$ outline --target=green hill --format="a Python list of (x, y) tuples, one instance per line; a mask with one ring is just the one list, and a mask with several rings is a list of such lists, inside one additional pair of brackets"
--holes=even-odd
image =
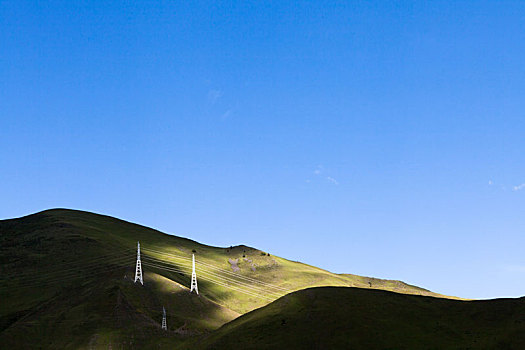
[[(16, 219), (0, 221), (0, 298), (2, 305), (0, 312), (0, 344), (6, 348), (106, 348), (110, 345), (114, 348), (141, 348), (177, 345), (203, 336), (245, 313), (266, 305), (288, 293), (309, 287), (322, 286), (347, 286), (387, 290), (420, 295), (437, 295), (426, 290), (399, 282), (349, 275), (339, 275), (311, 266), (291, 261), (245, 246), (220, 248), (207, 246), (188, 239), (165, 234), (149, 228), (106, 216), (74, 210), (54, 209)], [(143, 286), (133, 282), (137, 241), (141, 242), (145, 278)], [(196, 256), (200, 295), (189, 294), (192, 251)], [(163, 305), (168, 313), (168, 333), (160, 329)]]
[(266, 306), (246, 314), (227, 324), (196, 344), (196, 349), (228, 349), (232, 348), (249, 349), (407, 349), (525, 349), (525, 298), (478, 301), (463, 301), (408, 295), (376, 290), (367, 290), (356, 288), (322, 287), (303, 290), (289, 294)]

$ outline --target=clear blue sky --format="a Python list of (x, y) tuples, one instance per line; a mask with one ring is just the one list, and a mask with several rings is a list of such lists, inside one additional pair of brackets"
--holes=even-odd
[(272, 1), (45, 1), (0, 0), (0, 218), (12, 218), (54, 207), (75, 208), (107, 214), (214, 245), (247, 244), (293, 260), (298, 260), (334, 271), (402, 280), (446, 294), (477, 298), (525, 295), (525, 1)]

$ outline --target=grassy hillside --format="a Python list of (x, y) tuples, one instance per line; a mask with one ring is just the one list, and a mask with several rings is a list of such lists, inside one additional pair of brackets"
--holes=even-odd
[[(267, 304), (290, 292), (313, 286), (353, 286), (384, 289), (413, 294), (434, 295), (428, 291), (396, 281), (377, 280), (353, 275), (339, 275), (314, 267), (280, 258), (245, 246), (219, 248), (203, 245), (191, 240), (165, 234), (152, 229), (106, 216), (74, 210), (55, 209), (17, 219), (0, 221), (0, 298), (2, 305), (0, 312), (0, 343), (10, 347), (77, 348), (117, 347), (133, 348), (156, 347), (163, 344), (169, 346), (209, 332), (245, 313)], [(137, 240), (141, 242), (145, 279), (144, 287), (133, 282)], [(200, 295), (189, 294), (191, 255), (195, 251)], [(167, 311), (169, 332), (160, 331), (161, 312), (164, 305)]]
[(302, 290), (288, 295), (264, 307), (246, 314), (227, 324), (196, 344), (196, 349), (227, 349), (231, 348), (254, 349), (401, 349), (525, 349), (525, 298), (478, 301), (462, 301), (400, 294), (384, 291), (334, 287), (324, 287)]

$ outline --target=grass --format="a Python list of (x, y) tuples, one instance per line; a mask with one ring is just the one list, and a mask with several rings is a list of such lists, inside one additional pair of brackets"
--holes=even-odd
[[(169, 347), (204, 336), (241, 315), (266, 305), (289, 293), (306, 288), (320, 286), (340, 286), (387, 290), (411, 294), (440, 296), (429, 291), (397, 281), (382, 280), (346, 274), (335, 274), (315, 267), (266, 254), (256, 249), (244, 246), (226, 247), (210, 247), (188, 239), (165, 234), (155, 230), (107, 216), (67, 209), (54, 209), (17, 219), (0, 221), (0, 298), (2, 305), (0, 312), (0, 343), (11, 348), (105, 348), (109, 346), (129, 348)], [(145, 276), (144, 286), (133, 283), (137, 240), (141, 242)], [(189, 294), (191, 255), (195, 250), (200, 295)], [(162, 306), (167, 307), (169, 332), (160, 330)], [(233, 272), (231, 261), (236, 261), (239, 271)]]
[(525, 299), (501, 299), (482, 301), (463, 301), (421, 296), (406, 295), (384, 291), (353, 288), (323, 287), (307, 289), (290, 294), (262, 308), (250, 312), (227, 324), (207, 337), (187, 347), (199, 349), (228, 349), (233, 347), (248, 349), (399, 349), (525, 349)]

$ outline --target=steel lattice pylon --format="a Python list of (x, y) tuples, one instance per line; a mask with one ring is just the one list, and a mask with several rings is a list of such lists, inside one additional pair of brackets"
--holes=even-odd
[(137, 255), (136, 270), (134, 282), (136, 283), (138, 279), (143, 286), (143, 277), (141, 261), (140, 254), (140, 242), (138, 242)]
[(161, 326), (163, 330), (167, 330), (166, 315), (166, 311), (164, 307), (163, 308), (163, 313), (162, 326)]
[(192, 256), (192, 270), (191, 285), (190, 292), (192, 292), (195, 290), (196, 293), (199, 294), (198, 290), (196, 273), (195, 266), (195, 257), (193, 253)]

